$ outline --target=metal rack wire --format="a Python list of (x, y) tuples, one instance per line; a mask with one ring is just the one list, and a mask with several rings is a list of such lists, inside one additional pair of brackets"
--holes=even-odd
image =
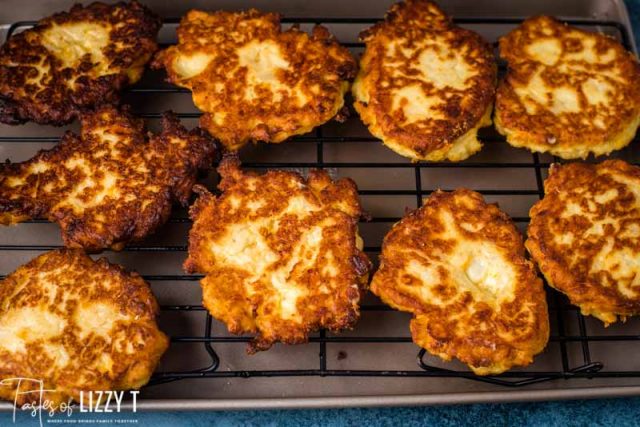
[[(320, 376), (365, 377), (457, 377), (509, 387), (517, 387), (557, 379), (613, 377), (640, 377), (640, 371), (607, 371), (603, 363), (592, 359), (590, 343), (601, 341), (640, 341), (640, 335), (588, 335), (585, 320), (576, 308), (569, 305), (564, 297), (548, 287), (550, 315), (556, 317), (558, 331), (551, 336), (549, 346), (554, 346), (561, 363), (561, 369), (553, 371), (511, 371), (497, 376), (479, 377), (468, 371), (452, 370), (431, 366), (424, 360), (425, 350), (418, 351), (416, 370), (339, 370), (327, 368), (327, 345), (331, 343), (411, 343), (410, 337), (378, 336), (329, 336), (323, 331), (309, 340), (318, 345), (318, 360), (316, 369), (242, 370), (219, 370), (221, 360), (215, 349), (217, 343), (247, 343), (252, 337), (238, 336), (218, 336), (212, 332), (213, 318), (207, 313), (202, 328), (202, 334), (195, 336), (175, 335), (171, 337), (172, 346), (190, 343), (202, 343), (209, 358), (207, 365), (195, 370), (156, 372), (150, 385), (195, 378)], [(376, 143), (377, 139), (371, 137), (323, 136), (323, 128), (319, 127), (311, 134), (293, 138), (298, 143), (316, 144), (316, 159), (312, 162), (246, 162), (244, 166), (257, 169), (276, 168), (408, 168), (414, 170), (415, 188), (410, 190), (359, 190), (360, 195), (397, 195), (414, 196), (418, 206), (422, 205), (422, 198), (435, 189), (423, 187), (421, 171), (426, 168), (455, 168), (464, 169), (501, 168), (518, 168), (535, 172), (537, 190), (523, 190), (475, 189), (485, 195), (514, 196), (518, 195), (543, 196), (543, 171), (550, 166), (550, 162), (542, 162), (537, 154), (532, 154), (530, 162), (505, 163), (468, 161), (463, 163), (353, 162), (325, 162), (324, 157), (324, 145), (352, 142)], [(303, 24), (372, 24), (378, 20), (371, 18), (319, 18), (285, 18), (284, 23)], [(617, 32), (622, 43), (627, 49), (631, 49), (630, 36), (625, 26), (618, 22), (589, 20), (569, 20), (568, 24), (607, 28)], [(138, 245), (125, 247), (124, 252), (185, 252), (186, 245), (171, 246), (161, 245)], [(454, 20), (459, 24), (490, 24), (509, 25), (521, 23), (521, 18), (462, 18)], [(129, 91), (147, 96), (156, 96), (167, 93), (184, 93), (184, 88), (158, 86), (141, 88), (132, 87)], [(53, 136), (0, 136), (0, 143), (40, 142), (53, 143), (59, 140)], [(179, 274), (166, 275), (143, 275), (149, 282), (174, 281), (199, 281), (203, 276)], [(16, 245), (0, 244), (0, 251), (43, 251), (58, 248), (50, 245)], [(161, 307), (162, 311), (181, 312), (206, 312), (202, 305), (166, 305)], [(570, 364), (567, 347), (571, 343), (579, 343), (581, 351), (580, 364)], [(8, 29), (7, 38), (17, 31), (32, 26), (36, 22), (15, 22)], [(567, 334), (565, 315), (573, 316), (578, 326), (578, 334)], [(381, 304), (362, 305), (362, 311), (385, 311), (391, 309)], [(505, 141), (494, 133), (485, 132), (480, 134), (484, 142)], [(395, 217), (374, 217), (369, 221), (390, 224), (400, 219)], [(377, 257), (380, 247), (370, 246), (364, 249), (373, 258)], [(161, 112), (152, 112), (139, 115), (145, 118), (159, 118)], [(177, 113), (179, 118), (196, 118), (198, 113)], [(173, 217), (169, 221), (175, 223), (188, 223), (189, 219)], [(528, 223), (529, 217), (514, 217), (514, 222)], [(359, 43), (346, 43), (347, 47), (360, 48), (364, 46)], [(164, 24), (177, 24), (177, 19), (167, 19)], [(35, 223), (48, 221), (42, 220), (31, 220)]]

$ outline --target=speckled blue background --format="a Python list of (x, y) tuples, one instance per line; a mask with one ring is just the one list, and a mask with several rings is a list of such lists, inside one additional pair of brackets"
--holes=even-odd
[[(281, 425), (326, 426), (467, 426), (633, 426), (640, 425), (640, 398), (613, 399), (535, 403), (493, 404), (404, 408), (312, 410), (234, 411), (224, 412), (165, 412), (105, 415), (97, 416), (93, 414), (89, 416), (74, 414), (66, 420), (76, 425), (125, 425), (163, 427), (186, 426), (251, 426), (256, 425), (277, 426)], [(24, 413), (17, 413), (15, 426), (39, 426), (38, 418), (33, 418)], [(43, 426), (66, 425), (64, 416), (53, 417), (56, 423), (47, 422), (47, 417), (43, 415)], [(12, 414), (1, 414), (0, 425), (12, 425)], [(117, 419), (131, 420), (135, 423), (117, 424)]]
[[(221, 412), (176, 412), (128, 413), (97, 416), (93, 414), (87, 417), (77, 413), (68, 418), (56, 415), (51, 423), (43, 415), (43, 426), (62, 425), (132, 425), (162, 427), (187, 426), (240, 426), (265, 425), (270, 426), (285, 425), (324, 426), (375, 426), (379, 425), (398, 426), (499, 426), (515, 425), (520, 426), (640, 426), (640, 398), (609, 399), (535, 403), (488, 404), (403, 408), (312, 410), (233, 411)], [(635, 34), (636, 42), (640, 47), (640, 0), (625, 0), (628, 7)], [(38, 419), (23, 413), (17, 413), (15, 425), (24, 426), (39, 426)], [(0, 414), (0, 426), (13, 425), (12, 414)], [(118, 419), (125, 419), (126, 424), (118, 423)], [(536, 1), (532, 0), (513, 0), (518, 1)]]

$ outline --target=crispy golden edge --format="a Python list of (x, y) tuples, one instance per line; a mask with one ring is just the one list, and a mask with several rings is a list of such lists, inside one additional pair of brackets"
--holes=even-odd
[[(383, 242), (380, 267), (374, 275), (370, 288), (372, 292), (393, 308), (414, 314), (410, 326), (414, 343), (447, 361), (455, 357), (466, 364), (478, 375), (498, 374), (516, 366), (525, 366), (533, 362), (533, 356), (545, 349), (549, 336), (549, 324), (546, 300), (542, 282), (537, 276), (532, 263), (525, 259), (522, 238), (510, 218), (494, 204), (487, 204), (479, 193), (463, 188), (450, 192), (435, 191), (426, 201), (423, 207), (410, 213), (397, 223), (385, 237)], [(460, 227), (456, 230), (471, 240), (487, 240), (493, 242), (518, 272), (514, 301), (501, 303), (499, 316), (484, 303), (476, 302), (470, 294), (443, 308), (435, 304), (426, 304), (411, 296), (402, 294), (396, 286), (396, 272), (405, 270), (408, 260), (404, 252), (395, 252), (394, 247), (417, 251), (416, 259), (420, 259), (418, 252), (432, 250), (439, 251), (448, 249), (447, 242), (440, 240), (429, 240), (429, 229), (440, 230), (442, 226), (436, 213), (444, 209), (453, 214), (455, 223), (485, 224), (477, 234)], [(470, 325), (458, 325), (456, 317), (451, 320), (451, 313), (465, 314), (474, 303), (474, 321), (478, 322), (471, 335), (456, 336), (456, 329)], [(535, 321), (520, 318), (522, 304), (527, 304)], [(504, 339), (503, 334), (521, 332), (528, 327), (531, 331), (515, 339)], [(450, 300), (452, 296), (443, 293), (444, 300)], [(415, 231), (408, 234), (403, 233), (407, 229)]]
[[(616, 322), (619, 318), (624, 321), (626, 317), (640, 314), (640, 300), (629, 300), (612, 287), (605, 286), (589, 274), (570, 268), (566, 262), (565, 254), (555, 248), (553, 242), (554, 235), (546, 225), (554, 222), (558, 212), (564, 209), (564, 204), (559, 204), (556, 194), (586, 184), (595, 189), (598, 184), (597, 170), (609, 170), (640, 182), (640, 169), (621, 160), (608, 160), (598, 164), (572, 163), (561, 166), (554, 164), (544, 185), (545, 197), (534, 205), (530, 211), (531, 220), (529, 224), (525, 246), (550, 286), (567, 295), (571, 303), (579, 307), (583, 315), (592, 315), (604, 322), (605, 326)], [(573, 228), (568, 228), (565, 233), (572, 232)]]
[[(134, 117), (126, 108), (119, 110), (107, 105), (90, 114), (82, 115), (82, 130), (80, 136), (68, 131), (54, 148), (40, 151), (26, 162), (0, 164), (0, 225), (10, 225), (34, 218), (45, 218), (60, 225), (64, 244), (68, 247), (81, 247), (88, 251), (97, 252), (107, 248), (120, 251), (128, 242), (141, 240), (153, 232), (168, 219), (173, 203), (187, 204), (199, 171), (210, 168), (216, 153), (214, 142), (198, 128), (187, 132), (173, 113), (167, 112), (163, 115), (161, 133), (154, 135), (146, 132), (143, 121)], [(120, 194), (118, 198), (106, 197), (94, 206), (85, 207), (79, 212), (75, 212), (69, 199), (71, 191), (88, 179), (100, 182), (98, 178), (107, 170), (127, 185), (116, 188)], [(91, 169), (86, 176), (66, 165), (65, 161), (77, 157), (87, 160)], [(107, 129), (119, 138), (113, 146), (92, 134), (98, 129)], [(100, 193), (102, 186), (83, 189), (80, 198), (91, 198), (94, 191)], [(42, 164), (49, 166), (47, 170), (33, 173), (32, 166)], [(16, 178), (25, 180), (24, 185), (15, 188), (9, 182)], [(174, 139), (182, 141), (182, 145), (173, 144)], [(159, 191), (153, 191), (152, 187), (159, 187)], [(97, 153), (107, 153), (100, 158)], [(47, 185), (54, 187), (47, 191)]]
[[(102, 354), (92, 354), (90, 348), (103, 345), (100, 339), (93, 341), (79, 340), (74, 331), (65, 329), (63, 343), (69, 352), (74, 352), (71, 362), (78, 364), (68, 372), (50, 372), (54, 362), (40, 351), (39, 342), (27, 343), (27, 350), (32, 349), (22, 360), (10, 360), (12, 356), (0, 351), (0, 380), (12, 378), (31, 378), (43, 381), (43, 388), (48, 391), (41, 397), (38, 392), (15, 395), (18, 382), (11, 382), (0, 387), (0, 399), (16, 402), (19, 408), (22, 404), (49, 400), (56, 407), (71, 400), (80, 401), (80, 391), (93, 391), (138, 389), (147, 383), (169, 345), (169, 339), (158, 327), (156, 323), (159, 307), (149, 285), (136, 272), (128, 272), (119, 265), (111, 264), (105, 257), (94, 261), (79, 249), (60, 249), (42, 254), (16, 270), (0, 282), (0, 314), (17, 307), (24, 307), (40, 303), (46, 296), (38, 287), (38, 272), (52, 272), (56, 269), (71, 269), (69, 273), (83, 277), (83, 282), (65, 283), (73, 288), (69, 292), (81, 292), (76, 295), (86, 301), (105, 301), (119, 306), (122, 312), (135, 315), (135, 332), (144, 335), (144, 345), (133, 354), (120, 354), (112, 349), (108, 352), (114, 360), (110, 378), (107, 374), (87, 370), (87, 365), (98, 362)], [(120, 286), (115, 292), (105, 292), (99, 289), (101, 282), (94, 287), (85, 281), (97, 277), (107, 278)], [(32, 383), (21, 384), (20, 392), (37, 387)], [(58, 306), (51, 306), (57, 312), (63, 310)], [(75, 305), (68, 308), (73, 311)]]
[[(192, 10), (183, 17), (178, 28), (178, 44), (158, 53), (152, 63), (152, 68), (165, 68), (170, 82), (192, 90), (195, 104), (204, 111), (200, 124), (222, 143), (230, 151), (236, 151), (249, 142), (262, 142), (279, 143), (292, 136), (304, 134), (335, 117), (339, 122), (344, 119), (344, 97), (357, 70), (357, 64), (347, 49), (340, 45), (328, 29), (317, 24), (310, 35), (295, 26), (285, 31), (281, 30), (279, 15), (251, 9), (243, 12), (208, 12)], [(284, 52), (284, 56), (295, 66), (280, 77), (280, 82), (291, 87), (303, 81), (302, 89), (309, 99), (301, 108), (293, 104), (295, 100), (288, 96), (277, 102), (259, 96), (252, 102), (236, 98), (246, 85), (244, 67), (239, 67), (236, 49), (256, 40), (275, 42)], [(212, 49), (219, 56), (211, 61), (202, 73), (183, 80), (171, 65), (180, 53), (199, 52), (218, 45), (219, 50)], [(211, 109), (204, 102), (216, 102), (210, 97), (205, 97), (213, 83), (224, 84), (224, 91), (216, 95), (221, 101)], [(212, 41), (218, 36), (223, 40), (203, 48), (196, 40), (210, 36)], [(217, 123), (213, 117), (214, 113), (224, 113), (226, 118), (223, 125)], [(208, 27), (225, 29), (223, 36), (205, 31)], [(233, 40), (234, 36), (249, 39), (240, 43)], [(317, 93), (310, 90), (315, 86), (319, 87)], [(226, 76), (233, 70), (233, 78)], [(199, 103), (201, 94), (205, 99)]]
[[(360, 69), (353, 86), (354, 107), (372, 134), (397, 153), (413, 160), (439, 161), (443, 160), (460, 161), (479, 151), (482, 145), (476, 138), (478, 128), (490, 125), (497, 75), (497, 67), (492, 49), (477, 33), (455, 26), (433, 1), (422, 0), (408, 0), (394, 4), (385, 16), (385, 20), (364, 31), (360, 37), (367, 45), (360, 62)], [(397, 113), (391, 114), (389, 88), (381, 86), (379, 81), (386, 76), (381, 71), (386, 46), (395, 38), (426, 38), (445, 35), (450, 38), (451, 48), (458, 49), (462, 46), (469, 47), (468, 57), (479, 69), (479, 74), (473, 78), (475, 86), (465, 91), (464, 108), (457, 97), (452, 97), (441, 110), (449, 119), (436, 121), (426, 132), (413, 125), (399, 125), (402, 121)], [(455, 149), (464, 144), (470, 144), (465, 152)]]
[(369, 130), (374, 136), (381, 139), (383, 143), (397, 153), (410, 159), (415, 162), (422, 161), (427, 161), (436, 162), (446, 160), (454, 162), (462, 161), (474, 154), (480, 151), (483, 145), (477, 136), (479, 129), (483, 127), (490, 126), (492, 122), (491, 118), (493, 105), (489, 104), (485, 113), (477, 125), (451, 143), (439, 149), (432, 151), (425, 155), (419, 154), (410, 147), (400, 142), (387, 138), (381, 133), (377, 133), (379, 129), (370, 126)]
[[(623, 46), (611, 37), (601, 34), (584, 31), (564, 24), (549, 16), (537, 16), (525, 20), (519, 27), (500, 39), (499, 43), (500, 56), (508, 61), (508, 73), (499, 83), (496, 97), (494, 122), (497, 131), (507, 137), (507, 142), (516, 147), (524, 147), (534, 152), (546, 152), (565, 159), (585, 158), (592, 153), (597, 156), (604, 155), (623, 148), (631, 142), (640, 123), (640, 66), (634, 54), (625, 50)], [(560, 36), (569, 30), (598, 38), (596, 48), (602, 52), (612, 49), (621, 60), (615, 64), (622, 67), (623, 76), (628, 83), (617, 94), (622, 98), (616, 103), (615, 113), (603, 131), (592, 126), (593, 117), (579, 113), (572, 116), (566, 115), (571, 122), (567, 125), (559, 122), (557, 116), (548, 111), (543, 114), (529, 115), (515, 93), (513, 85), (526, 80), (534, 68), (535, 61), (526, 58), (521, 54), (522, 46), (536, 37), (538, 27), (541, 23), (552, 27), (555, 35)], [(551, 87), (555, 84), (548, 79), (544, 82)], [(555, 80), (565, 80), (554, 75)]]
[[(632, 142), (636, 134), (640, 121), (640, 115), (626, 124), (626, 127), (616, 134), (611, 136), (611, 139), (599, 145), (593, 145), (590, 141), (589, 135), (584, 139), (577, 140), (575, 144), (571, 147), (551, 146), (549, 144), (541, 143), (539, 139), (531, 138), (531, 132), (525, 131), (515, 130), (504, 125), (501, 120), (501, 115), (496, 114), (494, 118), (494, 124), (497, 131), (506, 137), (508, 143), (513, 146), (519, 148), (526, 148), (533, 152), (546, 153), (565, 159), (585, 159), (590, 154), (597, 156), (608, 155), (615, 151), (622, 149)], [(587, 141), (583, 144), (581, 141)]]
[[(97, 106), (118, 103), (120, 90), (126, 85), (135, 83), (141, 77), (144, 66), (157, 49), (156, 37), (161, 25), (161, 20), (147, 8), (134, 0), (127, 3), (122, 2), (111, 5), (95, 2), (85, 7), (77, 4), (67, 12), (57, 13), (41, 20), (32, 28), (14, 35), (0, 48), (0, 123), (17, 124), (31, 120), (41, 124), (63, 125), (70, 122), (81, 114)], [(110, 44), (102, 51), (115, 73), (94, 78), (90, 75), (94, 67), (89, 58), (85, 60), (74, 69), (63, 67), (62, 63), (40, 43), (39, 35), (53, 26), (78, 22), (95, 22), (112, 26)], [(40, 60), (51, 67), (50, 77), (45, 89), (34, 95), (32, 79)], [(68, 88), (67, 83), (71, 77), (77, 77), (74, 91)], [(119, 45), (123, 43), (128, 43), (124, 51)]]
[[(362, 250), (362, 242), (357, 232), (357, 222), (362, 213), (355, 184), (351, 179), (332, 180), (326, 172), (321, 170), (311, 171), (307, 179), (294, 172), (271, 170), (263, 175), (240, 171), (238, 158), (226, 157), (221, 163), (218, 170), (222, 178), (218, 188), (224, 192), (217, 197), (198, 185), (195, 190), (200, 196), (190, 210), (190, 216), (194, 223), (190, 231), (188, 257), (184, 264), (184, 271), (205, 273), (205, 277), (201, 282), (203, 290), (203, 303), (217, 319), (225, 323), (232, 334), (257, 334), (246, 349), (250, 354), (268, 349), (275, 343), (297, 344), (308, 342), (308, 334), (321, 328), (336, 332), (353, 327), (360, 317), (359, 302), (367, 287), (371, 263)], [(269, 315), (256, 312), (260, 308), (252, 305), (242, 290), (228, 290), (225, 298), (229, 299), (226, 313), (211, 311), (220, 296), (213, 294), (227, 285), (234, 287), (243, 279), (242, 272), (218, 267), (208, 249), (208, 242), (225, 229), (227, 223), (243, 222), (245, 213), (241, 210), (230, 216), (225, 212), (232, 197), (247, 200), (258, 198), (271, 201), (261, 208), (274, 214), (284, 208), (288, 189), (285, 183), (304, 187), (304, 191), (323, 207), (316, 215), (304, 219), (294, 229), (288, 228), (284, 235), (268, 236), (270, 242), (285, 258), (296, 238), (298, 228), (304, 229), (331, 217), (339, 221), (334, 227), (338, 227), (354, 238), (331, 247), (335, 259), (346, 260), (349, 265), (348, 271), (342, 271), (331, 282), (344, 282), (344, 286), (335, 290), (341, 297), (332, 299), (334, 306), (323, 306), (323, 296), (312, 294), (318, 283), (310, 283), (308, 288), (311, 295), (308, 299), (309, 306), (297, 306), (297, 310), (301, 315), (302, 323), (290, 322), (279, 318), (281, 325), (271, 321), (267, 329), (257, 327), (256, 318)], [(300, 191), (298, 187), (290, 191)]]

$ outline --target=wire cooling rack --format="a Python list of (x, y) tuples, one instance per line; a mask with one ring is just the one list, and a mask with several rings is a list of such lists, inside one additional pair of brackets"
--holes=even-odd
[[(202, 368), (156, 372), (149, 385), (157, 385), (185, 379), (207, 378), (254, 377), (338, 376), (343, 377), (441, 377), (462, 378), (508, 387), (521, 387), (535, 383), (559, 379), (585, 378), (640, 377), (640, 370), (608, 370), (606, 364), (593, 358), (590, 345), (596, 342), (640, 341), (640, 334), (589, 334), (584, 316), (560, 294), (546, 285), (551, 319), (555, 321), (556, 327), (552, 333), (547, 351), (560, 360), (558, 370), (514, 370), (496, 376), (480, 377), (464, 369), (447, 369), (430, 364), (424, 350), (417, 351), (415, 370), (330, 369), (327, 363), (327, 346), (334, 343), (374, 343), (380, 346), (396, 343), (411, 343), (411, 338), (406, 336), (361, 336), (356, 334), (334, 336), (323, 331), (309, 340), (318, 346), (317, 367), (313, 369), (279, 369), (221, 370), (221, 358), (215, 347), (220, 344), (247, 343), (252, 337), (221, 335), (213, 332), (214, 321), (202, 305), (161, 305), (162, 312), (206, 312), (200, 335), (171, 334), (172, 348), (186, 344), (203, 345), (209, 361)], [(536, 189), (515, 189), (473, 188), (486, 196), (525, 196), (542, 197), (545, 172), (555, 159), (544, 160), (537, 154), (532, 154), (529, 160), (515, 162), (477, 161), (473, 158), (461, 163), (412, 163), (405, 161), (384, 162), (366, 161), (325, 161), (325, 146), (331, 144), (364, 143), (379, 144), (378, 140), (370, 136), (325, 135), (324, 127), (320, 127), (310, 134), (293, 138), (285, 144), (315, 144), (315, 161), (258, 162), (245, 162), (244, 167), (256, 169), (279, 168), (299, 169), (314, 168), (350, 168), (365, 169), (371, 174), (390, 168), (405, 168), (413, 171), (415, 188), (399, 190), (377, 189), (359, 190), (360, 196), (414, 196), (417, 207), (422, 204), (422, 199), (436, 188), (428, 188), (423, 182), (423, 172), (427, 169), (449, 169), (462, 174), (471, 174), (481, 169), (514, 168), (535, 173)], [(626, 27), (617, 21), (581, 20), (567, 20), (567, 23), (595, 30), (603, 30), (617, 37), (626, 48), (631, 50), (630, 35)], [(371, 18), (318, 18), (283, 19), (283, 23), (306, 25), (358, 24), (369, 25), (379, 20)], [(174, 93), (189, 93), (185, 89), (159, 84), (159, 85), (132, 87), (128, 92), (152, 98)], [(203, 276), (178, 273), (142, 275), (148, 282), (155, 282), (197, 282)], [(21, 136), (0, 136), (0, 143), (56, 143), (60, 136), (25, 135)], [(518, 25), (521, 19), (491, 18), (465, 18), (454, 20), (460, 25)], [(124, 252), (186, 252), (186, 245), (160, 245), (126, 246)], [(4, 244), (0, 244), (0, 251), (43, 251), (57, 248), (57, 245), (32, 245)], [(504, 139), (491, 129), (480, 131), (480, 136), (485, 144), (504, 143)], [(13, 23), (9, 28), (6, 38), (35, 24), (27, 21)], [(378, 302), (361, 306), (363, 312), (391, 311), (389, 307)], [(393, 224), (400, 217), (374, 216), (367, 222)], [(581, 353), (578, 359), (568, 357), (567, 346), (577, 342)], [(380, 246), (365, 246), (365, 251), (373, 260), (377, 259)], [(149, 111), (138, 115), (144, 118), (158, 119), (162, 111)], [(516, 216), (512, 219), (522, 228), (530, 219), (525, 216)], [(196, 119), (199, 113), (177, 113), (181, 119)], [(186, 217), (172, 217), (168, 223), (191, 223)], [(353, 50), (363, 49), (363, 43), (342, 43)], [(176, 26), (178, 19), (165, 19), (165, 26)], [(44, 224), (48, 221), (37, 219), (27, 222)], [(504, 72), (504, 64), (500, 64), (500, 73)]]

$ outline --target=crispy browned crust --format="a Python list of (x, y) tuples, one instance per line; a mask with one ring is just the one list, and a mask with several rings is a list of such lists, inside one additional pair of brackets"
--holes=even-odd
[[(16, 124), (31, 120), (41, 124), (62, 125), (71, 121), (82, 113), (98, 105), (119, 103), (119, 90), (140, 78), (145, 64), (157, 49), (156, 37), (161, 25), (160, 19), (148, 9), (134, 0), (128, 3), (121, 2), (111, 6), (97, 2), (85, 7), (78, 5), (73, 6), (69, 12), (61, 12), (40, 20), (35, 27), (12, 36), (0, 49), (0, 122)], [(43, 34), (52, 28), (78, 23), (100, 24), (109, 30), (109, 41), (102, 50), (103, 60), (95, 63), (90, 54), (86, 55), (74, 66), (67, 66), (43, 44)]]
[(198, 128), (188, 132), (172, 113), (165, 113), (162, 122), (162, 133), (155, 135), (146, 133), (143, 121), (135, 118), (126, 110), (120, 111), (108, 106), (82, 116), (82, 131), (80, 136), (68, 131), (54, 148), (40, 151), (27, 162), (0, 164), (0, 224), (13, 224), (31, 218), (43, 217), (59, 223), (65, 246), (97, 251), (107, 248), (119, 250), (128, 242), (142, 239), (167, 220), (174, 201), (186, 206), (199, 170), (208, 168), (212, 164), (215, 150), (213, 141)]
[(640, 293), (638, 286), (640, 267), (636, 261), (640, 253), (639, 235), (640, 219), (640, 168), (619, 160), (611, 160), (596, 164), (574, 163), (562, 166), (554, 165), (545, 184), (545, 198), (533, 206), (530, 212), (531, 219), (526, 247), (551, 286), (566, 294), (574, 305), (578, 306), (584, 315), (592, 315), (609, 324), (633, 315), (640, 315)]
[[(379, 270), (375, 273), (371, 286), (372, 292), (394, 308), (412, 313), (411, 330), (414, 342), (447, 361), (454, 357), (469, 365), (476, 374), (482, 375), (502, 373), (514, 366), (524, 366), (531, 363), (534, 355), (542, 351), (548, 341), (549, 329), (547, 306), (542, 282), (537, 276), (532, 263), (525, 259), (522, 239), (511, 219), (494, 204), (487, 204), (479, 193), (465, 189), (459, 189), (453, 192), (437, 191), (429, 197), (423, 207), (409, 214), (393, 227), (384, 239)], [(473, 282), (471, 271), (475, 259), (487, 249), (496, 254), (487, 260), (489, 268), (495, 268), (498, 258), (514, 272), (508, 289), (491, 290), (484, 282)], [(426, 276), (416, 275), (415, 264), (432, 272)], [(496, 274), (507, 277), (511, 274), (505, 269)]]
[[(192, 90), (195, 105), (205, 113), (201, 119), (201, 126), (217, 138), (230, 150), (236, 150), (249, 141), (281, 142), (289, 136), (308, 132), (315, 127), (328, 121), (340, 111), (344, 103), (343, 96), (356, 73), (356, 64), (348, 50), (339, 44), (326, 28), (317, 25), (310, 35), (294, 27), (282, 33), (279, 15), (252, 10), (244, 12), (207, 12), (192, 10), (182, 19), (178, 29), (178, 44), (160, 52), (154, 60), (152, 67), (166, 69), (170, 82)], [(265, 81), (253, 82), (249, 66), (241, 64), (239, 53), (254, 43), (274, 47), (288, 65), (271, 70), (266, 68), (272, 60), (266, 50), (255, 52), (249, 60), (259, 66)], [(209, 55), (210, 59), (205, 68), (196, 75), (185, 77), (175, 63), (195, 55)], [(280, 87), (276, 89), (264, 82), (269, 79)], [(299, 96), (305, 97), (304, 103), (299, 100)]]
[[(148, 284), (136, 273), (129, 273), (119, 266), (110, 263), (104, 258), (94, 261), (79, 249), (62, 249), (43, 254), (19, 268), (0, 282), (0, 328), (3, 339), (0, 343), (0, 380), (23, 377), (43, 381), (44, 389), (51, 390), (42, 396), (58, 405), (71, 399), (78, 401), (80, 391), (137, 389), (146, 384), (169, 344), (168, 337), (158, 329), (155, 319), (158, 313), (158, 305)], [(14, 401), (17, 382), (8, 382), (0, 387), (0, 398)], [(38, 393), (18, 394), (17, 405), (41, 401)], [(35, 383), (26, 381), (20, 387), (21, 391), (39, 389)], [(31, 318), (37, 312), (46, 319), (45, 324)], [(112, 323), (110, 328), (102, 327), (106, 323)]]
[[(549, 152), (564, 158), (585, 158), (590, 152), (598, 155), (607, 154), (628, 144), (635, 133), (640, 117), (640, 66), (635, 56), (611, 37), (597, 33), (587, 32), (560, 22), (549, 16), (538, 16), (526, 20), (519, 27), (500, 39), (500, 55), (508, 62), (508, 72), (499, 85), (496, 100), (496, 126), (512, 145), (526, 147), (534, 151)], [(559, 88), (571, 89), (577, 95), (578, 107), (575, 111), (552, 112), (554, 100), (549, 91)], [(585, 84), (589, 79), (611, 86), (607, 91), (608, 103), (590, 103), (586, 95), (587, 88)], [(544, 55), (545, 64), (528, 51), (533, 44), (554, 39), (559, 43), (557, 61), (549, 54)], [(521, 97), (516, 91), (526, 87), (538, 76), (545, 87), (535, 89), (544, 98), (544, 102), (531, 96)], [(593, 52), (593, 62), (569, 57), (588, 50)], [(587, 43), (593, 43), (593, 48), (588, 48)]]
[[(455, 26), (450, 19), (434, 2), (423, 0), (409, 0), (394, 4), (387, 13), (384, 21), (361, 33), (361, 38), (366, 44), (366, 49), (360, 61), (360, 70), (353, 88), (356, 109), (373, 134), (379, 137), (394, 150), (418, 160), (441, 160), (457, 139), (479, 125), (485, 126), (489, 124), (481, 121), (493, 103), (497, 74), (497, 68), (491, 47), (477, 33)], [(438, 87), (432, 83), (442, 77), (435, 75), (423, 75), (419, 59), (421, 55), (431, 51), (445, 59), (451, 59), (458, 55), (476, 74), (466, 79), (468, 86), (462, 89), (449, 86)], [(440, 98), (434, 109), (442, 115), (438, 118), (430, 117), (408, 122), (402, 106), (394, 106), (394, 96), (400, 90), (417, 84), (425, 96)], [(450, 69), (447, 74), (454, 73), (458, 70)]]
[[(238, 161), (225, 158), (219, 169), (222, 179), (219, 188), (224, 192), (218, 198), (199, 187), (200, 196), (189, 212), (194, 223), (189, 235), (189, 255), (184, 265), (185, 271), (205, 273), (206, 277), (201, 281), (204, 304), (215, 318), (225, 323), (232, 334), (258, 334), (248, 347), (250, 353), (268, 349), (275, 341), (290, 344), (307, 342), (310, 332), (323, 328), (335, 331), (353, 327), (359, 317), (359, 301), (366, 288), (370, 262), (362, 251), (357, 232), (357, 223), (361, 213), (355, 183), (347, 178), (333, 182), (325, 171), (312, 171), (307, 180), (295, 173), (275, 170), (262, 175), (241, 172)], [(298, 297), (288, 306), (280, 289), (297, 289)], [(311, 243), (311, 236), (319, 227), (318, 243)]]

